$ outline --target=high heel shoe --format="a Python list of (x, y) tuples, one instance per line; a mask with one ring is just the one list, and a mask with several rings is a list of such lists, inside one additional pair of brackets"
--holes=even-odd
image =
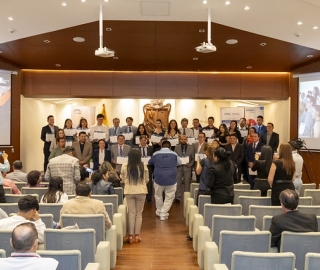
[(139, 236), (135, 236), (135, 241), (136, 243), (141, 242), (141, 237)]
[(126, 243), (128, 243), (132, 244), (134, 241), (133, 236), (129, 236), (126, 240)]

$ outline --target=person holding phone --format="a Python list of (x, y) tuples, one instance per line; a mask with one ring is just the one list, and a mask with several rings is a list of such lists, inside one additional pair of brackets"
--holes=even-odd
[[(0, 172), (7, 172), (10, 170), (10, 165), (8, 159), (8, 154), (3, 151), (4, 152), (0, 152), (0, 156), (2, 156), (3, 157), (4, 163), (0, 163)], [(0, 203), (5, 203), (5, 193), (3, 187), (3, 183), (2, 174), (0, 173)]]

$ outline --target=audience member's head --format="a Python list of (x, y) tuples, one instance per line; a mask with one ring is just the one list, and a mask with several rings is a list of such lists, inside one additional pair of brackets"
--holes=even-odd
[(30, 220), (31, 218), (35, 216), (36, 212), (39, 211), (39, 204), (37, 198), (31, 195), (27, 195), (23, 197), (18, 201), (18, 215), (23, 216), (26, 220)]
[(76, 189), (76, 194), (77, 196), (81, 196), (90, 197), (91, 193), (91, 189), (89, 185), (88, 184), (84, 182), (81, 182), (77, 184)]
[(93, 184), (93, 185), (97, 185), (97, 183), (103, 179), (103, 175), (101, 170), (96, 170), (98, 171), (93, 172), (91, 176), (91, 180)]
[(88, 172), (87, 172), (85, 167), (81, 167), (80, 170), (80, 181), (82, 181), (86, 179), (88, 176), (89, 178), (89, 176)]
[[(62, 177), (51, 177), (49, 181), (48, 191), (47, 192), (44, 196), (43, 198), (43, 202), (48, 203), (55, 203), (58, 201), (60, 201), (62, 193), (63, 193), (63, 181)], [(58, 198), (57, 195), (57, 191), (58, 193)]]
[(74, 147), (69, 146), (65, 147), (65, 149), (63, 150), (63, 154), (67, 154), (71, 156), (73, 156), (74, 150), (76, 149), (72, 148)]
[(30, 222), (26, 222), (28, 223), (23, 223), (19, 225), (12, 231), (12, 235), (10, 240), (10, 244), (12, 245), (14, 252), (25, 253), (30, 252), (35, 253), (37, 249), (38, 245), (38, 233), (36, 228), (34, 224)]
[(17, 160), (13, 162), (13, 166), (14, 170), (21, 170), (23, 166), (22, 167), (22, 162), (19, 160)]
[(287, 189), (281, 192), (279, 196), (279, 199), (283, 208), (284, 212), (295, 210), (297, 209), (299, 202), (299, 197), (297, 193), (293, 190)]
[(171, 143), (170, 142), (166, 140), (167, 141), (163, 141), (161, 145), (162, 148), (169, 148), (170, 150), (171, 146)]
[(27, 181), (30, 187), (34, 187), (38, 185), (37, 184), (41, 182), (41, 172), (36, 170), (32, 170), (34, 171), (30, 171), (27, 175)]

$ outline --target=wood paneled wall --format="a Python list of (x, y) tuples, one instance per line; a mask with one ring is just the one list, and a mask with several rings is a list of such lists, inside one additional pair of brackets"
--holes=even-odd
[(271, 99), (284, 100), (288, 98), (289, 94), (289, 73), (203, 73), (159, 72), (118, 72), (64, 71), (41, 71), (23, 70), (23, 79), (22, 94), (27, 97), (91, 97), (96, 98), (100, 97), (107, 98), (183, 98), (206, 99)]
[[(0, 61), (0, 69), (7, 70), (18, 71), (18, 75), (12, 75), (11, 102), (11, 145), (12, 147), (0, 147), (0, 151), (4, 151), (8, 152), (10, 165), (12, 165), (13, 161), (20, 159), (20, 106), (21, 84), (21, 78), (22, 78), (21, 74), (20, 69), (13, 65), (3, 61)], [(1, 160), (2, 163), (2, 157)], [(1, 133), (1, 128), (0, 131)]]

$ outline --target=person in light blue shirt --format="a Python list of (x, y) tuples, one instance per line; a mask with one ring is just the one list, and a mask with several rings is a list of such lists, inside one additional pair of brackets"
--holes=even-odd
[(1, 154), (3, 158), (4, 161), (3, 165), (1, 162), (0, 165), (0, 203), (5, 203), (5, 193), (3, 187), (3, 181), (1, 172), (8, 172), (10, 169), (10, 165), (8, 159), (8, 154), (4, 153), (6, 152), (4, 150)]

